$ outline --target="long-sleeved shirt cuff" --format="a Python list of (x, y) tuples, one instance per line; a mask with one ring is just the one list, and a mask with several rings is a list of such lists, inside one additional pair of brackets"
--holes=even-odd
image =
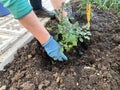
[(32, 11), (32, 7), (28, 1), (26, 0), (0, 0), (0, 2), (2, 2), (4, 6), (10, 10), (10, 11), (14, 16), (14, 18), (19, 19), (27, 15), (28, 14)]

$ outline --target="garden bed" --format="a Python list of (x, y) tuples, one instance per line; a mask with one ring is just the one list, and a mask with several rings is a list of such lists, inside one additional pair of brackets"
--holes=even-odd
[[(120, 21), (120, 17), (117, 16), (112, 10), (110, 11), (104, 11), (96, 9), (94, 9), (93, 12), (93, 16), (91, 22), (91, 26), (90, 30), (92, 34), (91, 39), (90, 41), (82, 42), (84, 43), (79, 43), (78, 46), (73, 48), (70, 52), (65, 54), (67, 55), (69, 60), (66, 62), (56, 62), (52, 61), (52, 59), (47, 56), (44, 50), (41, 46), (36, 39), (32, 40), (29, 44), (25, 45), (23, 48), (19, 49), (12, 63), (8, 64), (5, 68), (5, 71), (1, 71), (0, 74), (0, 86), (1, 88), (5, 88), (5, 90), (119, 90), (120, 86)], [(55, 25), (56, 21), (55, 19), (51, 19), (46, 26), (46, 27)], [(85, 21), (84, 18), (80, 18), (78, 13), (75, 17), (79, 22)], [(72, 3), (72, 7), (76, 7), (77, 3)]]

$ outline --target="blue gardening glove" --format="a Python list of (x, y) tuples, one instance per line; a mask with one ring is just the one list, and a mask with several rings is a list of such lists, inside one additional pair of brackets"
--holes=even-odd
[(62, 49), (60, 45), (54, 40), (52, 36), (51, 35), (50, 39), (45, 43), (41, 45), (45, 48), (45, 50), (49, 56), (55, 60), (62, 61), (66, 60), (65, 61), (68, 59), (67, 58), (63, 53), (61, 49)]

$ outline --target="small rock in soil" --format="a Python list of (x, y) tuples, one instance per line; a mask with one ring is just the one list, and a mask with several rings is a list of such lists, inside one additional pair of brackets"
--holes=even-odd
[(0, 90), (6, 90), (6, 85), (5, 85), (1, 87), (0, 86)]
[(29, 81), (26, 82), (21, 85), (21, 86), (23, 89), (24, 90), (35, 90), (35, 85)]

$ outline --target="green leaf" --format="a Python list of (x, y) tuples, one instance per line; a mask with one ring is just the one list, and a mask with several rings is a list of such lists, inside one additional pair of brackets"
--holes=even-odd
[(79, 38), (80, 42), (83, 42), (83, 38)]
[(90, 37), (88, 36), (83, 37), (88, 40), (90, 40)]

